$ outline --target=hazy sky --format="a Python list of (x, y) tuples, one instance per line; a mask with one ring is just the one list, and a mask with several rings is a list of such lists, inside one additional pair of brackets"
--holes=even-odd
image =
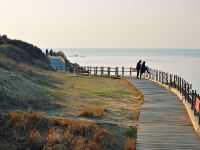
[(0, 0), (0, 34), (6, 34), (11, 38), (21, 39), (35, 44), (40, 47), (67, 48), (200, 48), (200, 0)]

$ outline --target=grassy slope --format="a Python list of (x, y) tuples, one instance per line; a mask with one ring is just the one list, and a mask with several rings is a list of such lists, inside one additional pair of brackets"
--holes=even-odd
[[(82, 120), (96, 123), (101, 127), (110, 129), (110, 132), (115, 138), (111, 147), (115, 149), (123, 149), (125, 140), (131, 138), (135, 139), (135, 129), (141, 105), (143, 101), (143, 97), (139, 91), (133, 87), (127, 82), (123, 80), (117, 80), (108, 78), (90, 77), (79, 77), (72, 74), (61, 73), (49, 71), (12, 60), (0, 54), (1, 59), (0, 60), (0, 108), (1, 112), (26, 111), (28, 110), (29, 106), (33, 106), (33, 110), (41, 112), (46, 115), (64, 118), (69, 118), (75, 120)], [(87, 110), (92, 111), (101, 111), (100, 115), (95, 117), (95, 115), (87, 116), (89, 115), (79, 115)], [(46, 132), (48, 132), (53, 125), (48, 123)], [(25, 130), (28, 134), (35, 127), (26, 127), (31, 130)], [(0, 119), (0, 122), (4, 120), (5, 126), (6, 122), (5, 119)], [(36, 128), (44, 128), (38, 126)], [(129, 141), (130, 144), (133, 141)]]

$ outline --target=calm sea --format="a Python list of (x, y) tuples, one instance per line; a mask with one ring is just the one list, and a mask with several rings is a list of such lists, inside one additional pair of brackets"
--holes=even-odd
[(83, 48), (75, 49), (54, 49), (56, 50), (60, 50), (64, 51), (66, 55), (71, 62), (80, 64), (82, 66), (109, 66), (113, 67), (120, 66), (131, 67), (135, 67), (139, 59), (146, 61), (147, 66), (164, 71), (171, 73), (180, 75), (193, 85), (193, 89), (196, 89), (200, 94), (200, 70), (199, 66), (200, 60), (200, 49), (144, 49), (90, 49), (81, 49)]

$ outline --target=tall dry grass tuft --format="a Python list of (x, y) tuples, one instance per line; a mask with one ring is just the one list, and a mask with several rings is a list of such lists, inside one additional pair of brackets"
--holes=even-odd
[(33, 121), (42, 121), (40, 120), (44, 119), (44, 117), (41, 113), (37, 112), (32, 113), (24, 112), (11, 112), (10, 115), (10, 122), (11, 122), (17, 127), (23, 127), (21, 126), (25, 127), (25, 126)]
[[(17, 139), (18, 137), (22, 138), (23, 137), (25, 141), (28, 145), (30, 149), (64, 149), (89, 150), (98, 150), (105, 149), (109, 146), (112, 141), (111, 136), (108, 129), (99, 126), (91, 122), (78, 121), (65, 119), (59, 119), (51, 117), (52, 118), (47, 118), (43, 117), (41, 113), (34, 113), (12, 112), (8, 118), (7, 122), (8, 121), (12, 123), (19, 128), (12, 128), (12, 130), (9, 130), (9, 135), (14, 135)], [(16, 140), (16, 145), (18, 144)], [(40, 121), (42, 122), (35, 122)]]
[[(109, 130), (105, 128), (105, 129), (98, 130), (100, 129), (95, 130), (95, 133), (93, 134), (92, 141), (95, 143), (99, 143), (99, 145), (104, 138), (109, 136)], [(113, 141), (108, 141), (111, 142)]]
[(31, 132), (29, 133), (28, 140), (29, 144), (31, 144), (32, 145), (36, 139), (40, 136), (39, 132), (35, 129), (31, 130)]
[(54, 125), (57, 125), (66, 126), (70, 125), (72, 121), (68, 119), (64, 118), (65, 119), (59, 119), (54, 117), (50, 117), (49, 119), (48, 117), (48, 121)]
[(67, 126), (71, 124), (73, 122), (67, 119), (59, 119), (59, 121), (58, 121), (61, 126)]
[(49, 133), (47, 137), (47, 144), (50, 145), (55, 144), (59, 144), (61, 141), (61, 136), (58, 132), (57, 134), (57, 129), (55, 127), (51, 127), (49, 131)]
[(50, 117), (49, 116), (48, 121), (54, 125), (59, 125), (59, 119), (54, 117)]
[(103, 117), (104, 114), (106, 110), (105, 108), (100, 108), (102, 107), (97, 108), (85, 107), (79, 114), (79, 116), (86, 117)]
[(133, 139), (128, 139), (125, 144), (125, 150), (136, 150), (136, 141)]
[(64, 134), (64, 136), (63, 136), (65, 140), (69, 143), (71, 143), (74, 138), (74, 136), (70, 131), (66, 131)]

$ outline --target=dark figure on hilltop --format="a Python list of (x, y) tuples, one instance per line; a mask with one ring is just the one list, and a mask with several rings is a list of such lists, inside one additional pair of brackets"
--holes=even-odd
[(48, 49), (46, 49), (46, 55), (48, 55)]
[(50, 52), (50, 56), (53, 56), (53, 50), (51, 48)]
[(137, 74), (137, 78), (139, 78), (139, 76), (141, 65), (141, 61), (140, 59), (136, 66)]
[(144, 60), (143, 62), (140, 69), (140, 80), (142, 75), (142, 74), (146, 72), (146, 70), (149, 74), (148, 69), (148, 67), (146, 67), (145, 62)]

